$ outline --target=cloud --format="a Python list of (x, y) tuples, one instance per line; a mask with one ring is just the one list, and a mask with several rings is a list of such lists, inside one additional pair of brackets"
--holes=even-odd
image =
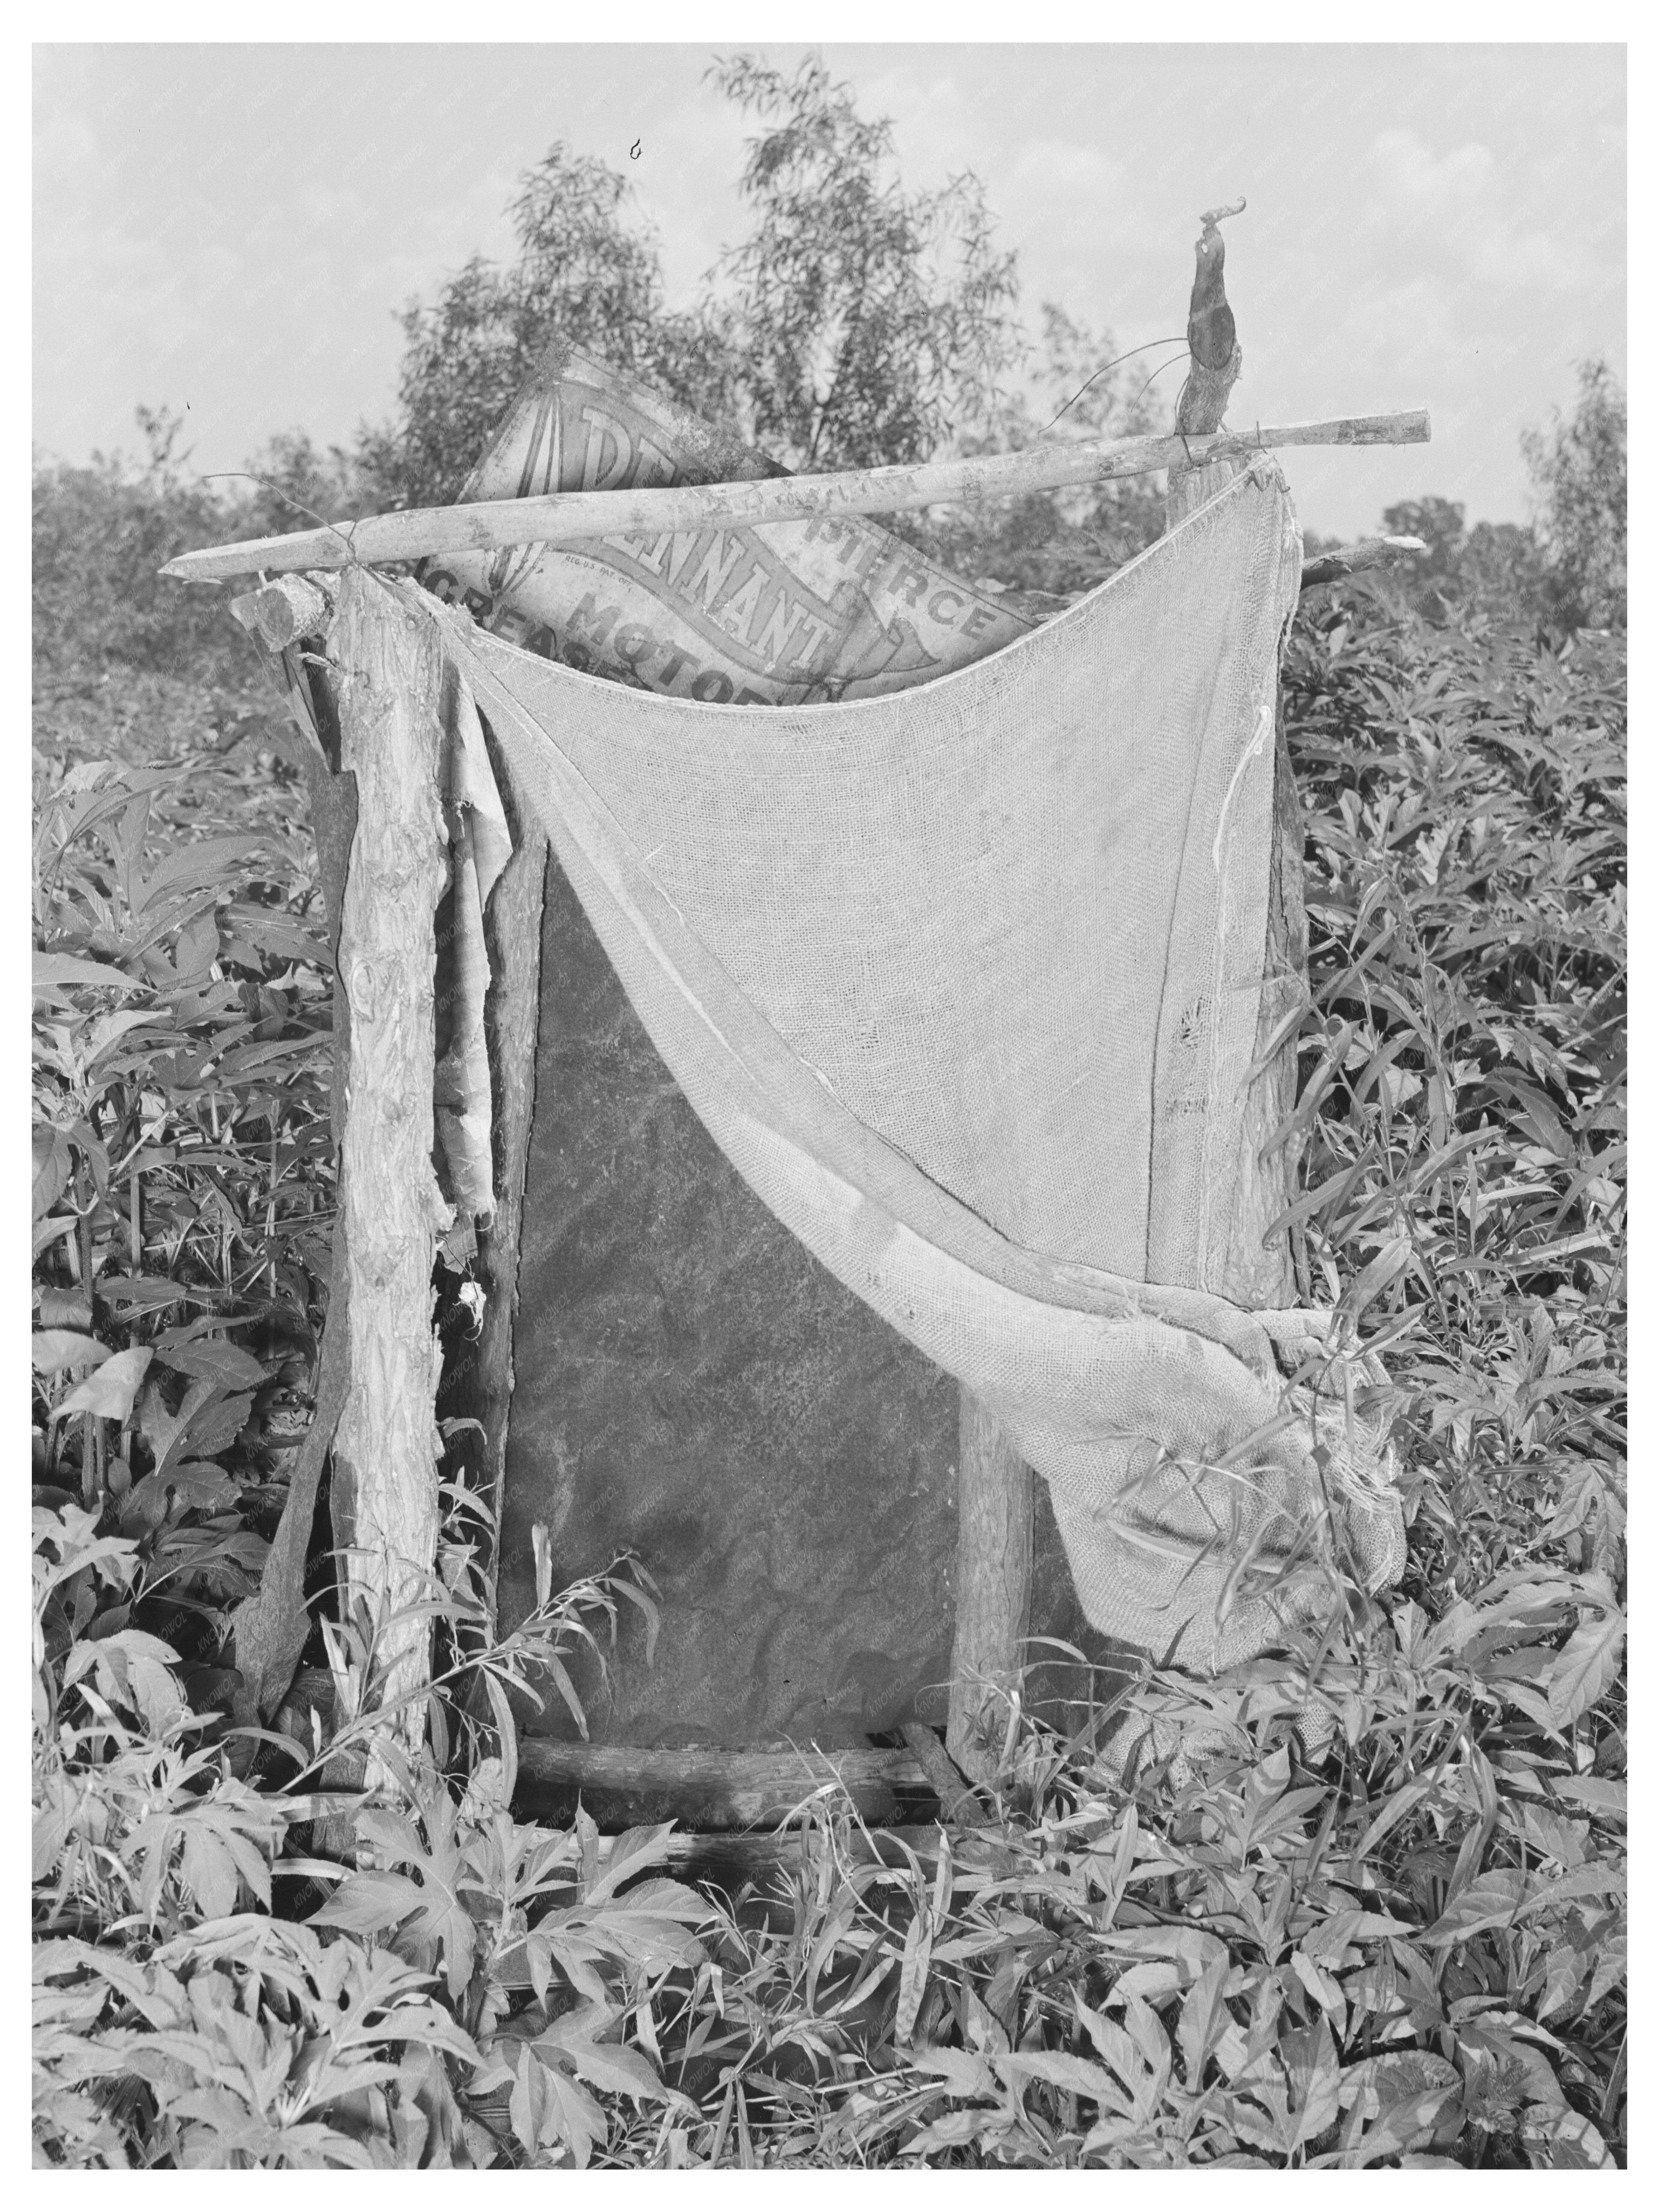
[(1050, 220), (1057, 205), (1095, 223), (1122, 213), (1128, 198), (1125, 191), (1127, 167), (1124, 161), (1109, 155), (1098, 146), (1045, 137), (1024, 148), (1011, 168), (1004, 173), (1003, 188), (1011, 198), (1031, 197)]
[(1490, 149), (1474, 142), (1437, 158), (1413, 131), (1397, 128), (1379, 132), (1369, 149), (1364, 163), (1369, 194), (1365, 220), (1393, 228), (1403, 220), (1416, 225), (1440, 222), (1484, 200), (1496, 166)]
[(1524, 228), (1505, 208), (1504, 180), (1495, 156), (1486, 143), (1474, 140), (1437, 155), (1414, 131), (1398, 127), (1383, 130), (1372, 140), (1361, 162), (1363, 198), (1359, 221), (1367, 251), (1398, 266), (1408, 260), (1419, 269), (1503, 291), (1547, 286), (1577, 289), (1586, 281), (1586, 266), (1560, 226)]

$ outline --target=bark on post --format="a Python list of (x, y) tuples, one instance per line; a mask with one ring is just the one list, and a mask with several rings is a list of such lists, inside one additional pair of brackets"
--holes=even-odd
[(1018, 1684), (1029, 1622), (1032, 1556), (1033, 1476), (994, 1416), (964, 1389), (959, 1395), (958, 1530), (955, 1595), (955, 1619), (946, 1747), (957, 1766), (973, 1781), (988, 1781), (995, 1772), (1003, 1732), (1006, 1695)]
[[(434, 1173), (434, 910), (445, 882), (444, 822), (439, 797), (441, 657), (434, 628), (367, 570), (345, 573), (330, 643), (341, 731), (342, 770), (356, 772), (359, 814), (343, 900), (338, 967), (351, 1011), (338, 1221), (348, 1284), (349, 1384), (335, 1441), (331, 1497), (344, 1599), (385, 1620), (420, 1604), (429, 1594), (440, 1522), (434, 1403), (441, 1357), (433, 1320), (434, 1250), (449, 1218)], [(378, 1644), (387, 1706), (417, 1692), (429, 1675), (430, 1620), (391, 1619)], [(417, 1698), (398, 1713), (392, 1729), (408, 1747), (419, 1744), (425, 1715)]]

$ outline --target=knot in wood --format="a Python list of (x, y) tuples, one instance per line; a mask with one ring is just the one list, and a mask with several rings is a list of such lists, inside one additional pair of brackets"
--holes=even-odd
[(353, 1015), (365, 1023), (374, 1019), (380, 996), (378, 980), (373, 963), (366, 958), (359, 958), (349, 965), (347, 980), (347, 995)]

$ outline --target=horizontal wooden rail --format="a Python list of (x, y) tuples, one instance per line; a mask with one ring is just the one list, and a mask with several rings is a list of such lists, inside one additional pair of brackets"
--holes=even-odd
[(782, 1821), (827, 1784), (847, 1794), (866, 1818), (891, 1814), (897, 1793), (917, 1796), (934, 1794), (927, 1769), (912, 1752), (861, 1747), (755, 1752), (712, 1748), (682, 1751), (614, 1744), (566, 1743), (526, 1736), (520, 1741), (518, 1800), (522, 1809), (538, 1813), (552, 1799), (580, 1793), (604, 1818), (612, 1799), (629, 1820), (675, 1816), (691, 1826), (732, 1828)]
[[(664, 1838), (664, 1854), (669, 1868), (683, 1880), (733, 1894), (747, 1881), (759, 1881), (781, 1870), (794, 1872), (814, 1864), (822, 1831), (797, 1825), (785, 1829), (738, 1833), (676, 1832)], [(833, 1849), (841, 1863), (858, 1866), (885, 1865), (902, 1875), (908, 1871), (911, 1854), (930, 1872), (936, 1866), (946, 1832), (939, 1822), (848, 1829), (836, 1839)], [(956, 1830), (949, 1838), (954, 1863), (971, 1869), (988, 1865), (1000, 1875), (1008, 1862), (1000, 1848), (998, 1830)], [(594, 1841), (599, 1865), (607, 1864), (619, 1838), (602, 1832)]]
[[(816, 1796), (818, 1815), (850, 1802), (862, 1820), (889, 1822), (905, 1800), (915, 1812), (941, 1792), (941, 1776), (950, 1784), (945, 1809), (983, 1820), (932, 1731), (917, 1729), (913, 1741), (926, 1734), (932, 1755), (920, 1758), (914, 1749), (805, 1747), (757, 1751), (703, 1747), (684, 1750), (520, 1737), (515, 1807), (521, 1817), (569, 1819), (569, 1801), (580, 1793), (605, 1830), (672, 1818), (691, 1832), (674, 1841), (680, 1856), (694, 1856), (702, 1842), (724, 1850), (734, 1830), (767, 1831), (747, 1838), (763, 1859), (787, 1856), (790, 1831), (772, 1834)], [(335, 1693), (331, 1677), (323, 1669), (301, 1668), (273, 1725), (301, 1743), (310, 1741), (312, 1713), (332, 1716)], [(327, 1788), (346, 1793), (364, 1788), (363, 1756), (361, 1750), (344, 1754), (331, 1769)]]
[(1428, 414), (1420, 410), (1273, 426), (1205, 435), (1160, 435), (1036, 446), (1016, 453), (807, 477), (782, 477), (721, 484), (577, 492), (407, 511), (181, 554), (160, 570), (163, 576), (190, 582), (215, 582), (254, 573), (337, 568), (535, 543), (565, 544), (624, 533), (656, 536), (715, 524), (749, 525), (858, 513), (892, 512), (956, 501), (977, 501), (1127, 477), (1261, 450), (1297, 446), (1357, 447), (1426, 442), (1431, 436)]

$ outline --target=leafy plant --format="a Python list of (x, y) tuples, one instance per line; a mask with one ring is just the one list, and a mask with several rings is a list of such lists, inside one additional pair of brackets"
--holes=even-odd
[[(185, 1705), (170, 1647), (128, 1624), (144, 1564), (138, 1541), (98, 1533), (98, 1516), (73, 1505), (37, 1513), (35, 1533), (35, 2123), (38, 2149), (50, 2164), (294, 2166), (538, 2162), (547, 2152), (582, 2165), (610, 2131), (605, 2097), (673, 2104), (660, 2075), (611, 2033), (669, 1969), (700, 1954), (696, 1930), (715, 1917), (707, 1900), (660, 1874), (666, 1830), (623, 1836), (604, 1858), (591, 1820), (555, 1833), (511, 1819), (513, 1723), (498, 1697), (505, 1754), (477, 1760), (459, 1797), (430, 1756), (410, 1767), (374, 1730), (380, 1786), (361, 1788), (375, 1638), (330, 1638), (336, 1693), (327, 1716), (313, 1708), (309, 1741), (275, 1733), (264, 1743), (287, 1757), (282, 1786), (255, 1786), (236, 1771), (237, 1739)], [(557, 1670), (559, 1644), (609, 1592), (591, 1585), (565, 1595), (461, 1669), (523, 1688), (526, 1662)], [(343, 1826), (355, 1867), (289, 1848), (300, 1831), (326, 1836)], [(303, 1881), (327, 1893), (302, 1924), (282, 1906)]]
[(43, 775), (35, 841), (34, 1256), (36, 1266), (36, 1481), (91, 1504), (104, 1493), (122, 1533), (154, 1540), (138, 1604), (175, 1641), (185, 1613), (199, 1622), (188, 1656), (210, 1662), (222, 1608), (251, 1588), (264, 1551), (258, 1524), (276, 1505), (283, 1458), (307, 1408), (332, 1207), (327, 1115), (327, 1004), (314, 862), (277, 755), (225, 770), (226, 797), (257, 796), (236, 835), (202, 821), (204, 792), (183, 763), (135, 769), (94, 760)]

